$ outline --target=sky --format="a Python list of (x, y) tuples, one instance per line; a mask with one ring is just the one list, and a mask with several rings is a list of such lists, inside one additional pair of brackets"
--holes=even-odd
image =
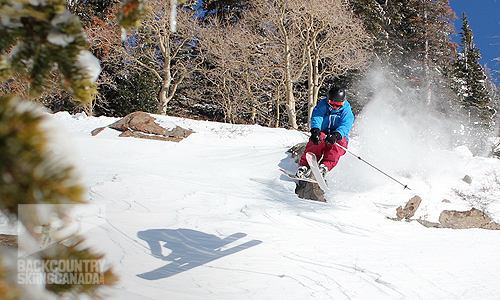
[(479, 61), (484, 67), (485, 63), (490, 69), (500, 71), (500, 61), (494, 61), (494, 59), (500, 57), (500, 0), (450, 0), (450, 6), (457, 15), (458, 18), (455, 23), (457, 35), (452, 38), (455, 42), (459, 43), (461, 38), (458, 34), (462, 25), (462, 14), (465, 12), (474, 36), (474, 40), (483, 58)]

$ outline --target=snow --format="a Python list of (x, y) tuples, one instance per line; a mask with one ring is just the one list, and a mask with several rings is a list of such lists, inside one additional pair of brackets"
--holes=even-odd
[[(500, 299), (500, 262), (498, 255), (500, 232), (478, 229), (461, 230), (426, 228), (416, 222), (396, 222), (386, 217), (395, 217), (396, 209), (416, 194), (424, 199), (415, 217), (435, 222), (443, 209), (471, 209), (471, 204), (457, 196), (455, 190), (473, 193), (488, 186), (492, 195), (500, 194), (491, 174), (500, 171), (500, 160), (473, 156), (466, 147), (441, 147), (422, 153), (431, 142), (410, 149), (419, 134), (399, 134), (415, 129), (402, 120), (392, 118), (389, 104), (384, 111), (376, 104), (356, 121), (349, 149), (410, 187), (409, 191), (350, 154), (343, 156), (339, 164), (326, 178), (331, 190), (325, 203), (299, 199), (294, 192), (295, 183), (279, 172), (279, 166), (293, 173), (297, 167), (287, 150), (292, 146), (309, 138), (299, 131), (200, 121), (164, 116), (156, 116), (164, 128), (179, 126), (196, 131), (180, 143), (118, 137), (118, 132), (108, 128), (96, 136), (89, 134), (93, 129), (111, 124), (116, 118), (73, 115), (63, 112), (51, 115), (54, 126), (65, 131), (64, 136), (78, 161), (88, 193), (89, 203), (106, 209), (98, 213), (104, 220), (84, 233), (89, 244), (106, 255), (106, 260), (120, 277), (118, 285), (108, 291), (108, 299), (422, 299)], [(493, 220), (500, 221), (500, 197), (489, 197), (484, 206)], [(401, 140), (395, 142), (384, 139), (383, 130)], [(372, 125), (370, 110), (378, 118), (378, 127)], [(470, 186), (461, 180), (467, 174), (474, 182)]]
[(77, 63), (86, 73), (93, 83), (94, 82), (95, 82), (99, 76), (101, 71), (101, 69), (99, 61), (90, 51), (86, 50), (81, 50), (77, 57)]
[(47, 41), (48, 41), (53, 44), (65, 47), (66, 46), (72, 42), (74, 41), (74, 37), (72, 36), (57, 32), (58, 31), (56, 31), (49, 33), (47, 36)]
[[(60, 13), (56, 15), (55, 15), (51, 21), (52, 26), (57, 27), (58, 27), (62, 24), (66, 23), (72, 19), (73, 19), (77, 18), (70, 12), (71, 11), (65, 10)], [(31, 5), (35, 5), (37, 4), (33, 4)]]

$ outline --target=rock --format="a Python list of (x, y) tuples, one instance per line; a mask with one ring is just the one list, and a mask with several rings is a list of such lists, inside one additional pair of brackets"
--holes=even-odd
[(326, 202), (325, 198), (324, 197), (324, 193), (317, 183), (306, 182), (304, 181), (300, 181), (297, 185), (295, 191), (299, 198), (304, 199), (312, 200), (322, 202)]
[(462, 180), (467, 183), (470, 184), (472, 183), (472, 179), (469, 175), (465, 175), (463, 179)]
[(482, 229), (495, 230), (500, 230), (500, 224), (493, 222), (493, 221), (488, 224), (482, 227)]
[(481, 211), (474, 208), (468, 211), (462, 211), (446, 210), (441, 213), (439, 219), (440, 224), (445, 228), (459, 229), (478, 228), (498, 230), (500, 229), (500, 225), (492, 221), (491, 218)]
[(307, 143), (303, 142), (305, 143), (300, 143), (294, 146), (287, 151), (292, 154), (292, 157), (296, 163), (300, 163), (300, 159), (304, 152), (306, 147)]
[(92, 136), (95, 136), (100, 133), (105, 129), (107, 128), (105, 127), (100, 127), (95, 129), (91, 132)]
[(189, 136), (189, 135), (194, 132), (191, 130), (187, 130), (181, 127), (177, 126), (170, 131), (169, 132), (169, 136), (173, 138), (176, 138), (183, 139)]
[(128, 130), (123, 132), (123, 133), (118, 136), (123, 137), (127, 137), (142, 138), (155, 140), (170, 141), (176, 142), (180, 142), (183, 138), (175, 137), (169, 137), (158, 135), (149, 135), (138, 131), (134, 131)]
[(155, 118), (151, 117), (151, 115), (147, 113), (138, 111), (139, 112), (134, 112), (126, 116), (113, 124), (109, 125), (110, 128), (120, 131), (124, 132), (128, 130), (137, 131), (149, 134), (161, 135), (168, 136), (168, 130), (160, 126), (155, 122)]
[(395, 220), (399, 221), (403, 219), (409, 220), (412, 216), (413, 217), (420, 204), (422, 200), (419, 196), (415, 196), (409, 200), (405, 206), (405, 209), (400, 206), (396, 209), (396, 213), (397, 217), (396, 216)]
[(18, 246), (18, 238), (16, 235), (0, 234), (0, 247), (15, 248), (19, 247)]
[(424, 226), (426, 227), (433, 228), (442, 228), (442, 225), (440, 223), (432, 222), (425, 220), (421, 219), (417, 219), (417, 223), (418, 222)]
[[(107, 127), (124, 132), (119, 137), (132, 137), (168, 141), (179, 142), (194, 132), (191, 130), (182, 128), (178, 126), (171, 130), (162, 127), (156, 123), (156, 119), (147, 113), (138, 111), (130, 114)], [(97, 128), (92, 131), (93, 137), (103, 131), (106, 127), (100, 127), (102, 128)]]

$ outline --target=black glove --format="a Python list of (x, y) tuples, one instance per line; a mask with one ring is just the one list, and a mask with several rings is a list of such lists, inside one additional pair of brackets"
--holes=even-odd
[(312, 128), (310, 132), (311, 132), (311, 134), (310, 141), (313, 142), (314, 145), (318, 145), (320, 141), (321, 130), (318, 128)]
[(325, 143), (330, 144), (334, 144), (336, 142), (341, 140), (342, 139), (342, 135), (338, 132), (334, 132), (334, 133), (327, 135), (327, 137), (325, 139)]

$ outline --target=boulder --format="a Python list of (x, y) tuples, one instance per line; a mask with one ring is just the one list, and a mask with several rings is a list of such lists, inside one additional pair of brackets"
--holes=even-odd
[(492, 221), (490, 217), (483, 212), (474, 208), (468, 211), (464, 211), (446, 210), (440, 213), (439, 221), (442, 227), (447, 228), (458, 229), (479, 228), (496, 230), (500, 230), (500, 225)]
[(303, 142), (305, 143), (301, 143), (297, 144), (288, 150), (288, 152), (292, 154), (292, 157), (296, 163), (300, 163), (300, 159), (304, 152), (306, 147), (307, 143)]
[(472, 182), (472, 180), (471, 176), (467, 175), (466, 174), (462, 180), (463, 181), (469, 184), (473, 183)]
[(93, 130), (92, 129), (91, 135), (94, 136), (95, 136), (105, 130), (108, 127), (100, 127), (98, 128), (97, 128)]
[(171, 136), (167, 136), (150, 134), (146, 134), (142, 132), (138, 131), (127, 130), (125, 131), (118, 136), (121, 137), (127, 137), (142, 138), (156, 140), (169, 141), (176, 142), (180, 142), (180, 141), (185, 138), (181, 136), (174, 136), (176, 135)]
[(324, 197), (324, 193), (317, 183), (306, 182), (304, 181), (300, 181), (297, 185), (295, 191), (299, 198), (304, 199), (312, 200), (322, 202), (326, 202), (325, 198)]
[(18, 246), (18, 239), (16, 235), (0, 234), (0, 247), (15, 248), (19, 247)]
[(160, 126), (156, 123), (156, 119), (147, 113), (138, 111), (133, 113), (129, 114), (123, 118), (112, 124), (109, 127), (116, 130), (124, 132), (128, 130), (142, 132), (148, 134), (168, 136), (168, 130)]
[[(124, 132), (119, 136), (124, 137), (133, 137), (168, 141), (179, 142), (190, 135), (193, 131), (189, 129), (185, 129), (178, 126), (170, 130), (162, 127), (156, 123), (156, 119), (147, 113), (138, 111), (130, 114), (107, 127)], [(96, 135), (103, 131), (104, 128), (97, 128), (92, 131), (92, 135)]]
[[(441, 212), (439, 219), (439, 223), (429, 221), (421, 219), (416, 220), (425, 227), (434, 228), (446, 228), (459, 229), (478, 228), (494, 230), (500, 230), (500, 224), (495, 222), (483, 212), (474, 208), (468, 211), (445, 210)], [(407, 202), (404, 208), (400, 205), (396, 210), (397, 218), (389, 218), (393, 220), (400, 221), (404, 219), (411, 222), (410, 218), (414, 215), (422, 200), (419, 196), (415, 196)]]
[(396, 209), (396, 213), (397, 217), (393, 220), (399, 221), (403, 219), (408, 220), (412, 217), (413, 217), (420, 204), (422, 200), (419, 196), (415, 196), (409, 200), (406, 204), (404, 208), (403, 209), (401, 205)]

